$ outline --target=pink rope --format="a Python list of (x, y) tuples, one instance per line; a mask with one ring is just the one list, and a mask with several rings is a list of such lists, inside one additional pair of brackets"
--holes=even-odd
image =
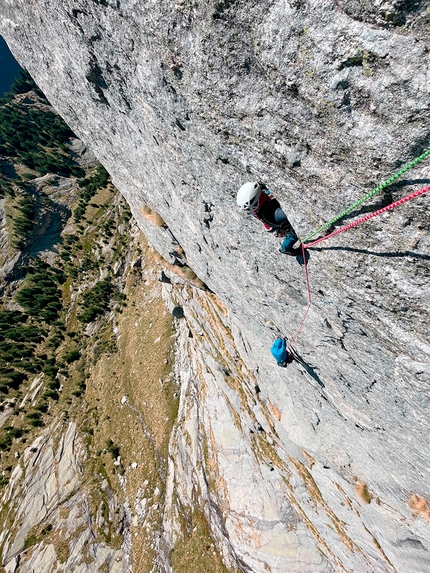
[(312, 303), (311, 298), (311, 294), (305, 249), (315, 245), (325, 240), (342, 232), (350, 229), (370, 219), (394, 208), (423, 194), (430, 190), (430, 185), (429, 185), (375, 212), (371, 213), (360, 219), (335, 231), (330, 234), (310, 243), (301, 245), (306, 280), (308, 303), (305, 312), (298, 329), (287, 345), (286, 350), (290, 348), (303, 328), (304, 324)]
[(306, 260), (305, 246), (306, 245), (302, 244), (302, 253), (304, 264), (304, 268), (305, 272), (307, 289), (308, 303), (307, 307), (301, 322), (298, 329), (287, 345), (286, 352), (294, 342), (298, 336), (302, 329), (308, 313), (312, 303), (308, 271)]
[(305, 249), (315, 245), (327, 239), (352, 228), (370, 219), (383, 213), (396, 207), (421, 195), (425, 193), (430, 190), (430, 186), (427, 186), (387, 206), (356, 221), (338, 229), (330, 234), (325, 236), (310, 243), (303, 245)]

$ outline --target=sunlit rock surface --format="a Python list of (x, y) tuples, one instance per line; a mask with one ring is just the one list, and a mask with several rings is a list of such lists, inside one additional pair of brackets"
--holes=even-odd
[[(57, 427), (53, 433), (55, 438), (45, 432), (26, 449), (22, 462), (16, 466), (1, 502), (14, 517), (8, 529), (2, 532), (0, 542), (4, 543), (2, 559), (5, 570), (11, 573), (17, 571), (28, 573), (35, 571), (43, 573), (54, 571), (59, 567), (66, 571), (79, 571), (83, 573), (94, 571), (109, 564), (109, 571), (117, 573), (126, 570), (127, 561), (121, 549), (115, 551), (104, 542), (95, 543), (99, 529), (104, 524), (91, 517), (88, 497), (82, 486), (83, 476), (82, 465), (86, 457), (85, 450), (76, 435), (76, 424), (70, 423), (65, 428)], [(101, 488), (109, 500), (109, 511), (118, 512), (118, 501), (101, 478)]]
[[(269, 353), (276, 335), (293, 336), (307, 304), (304, 270), (294, 259), (278, 254), (278, 240), (235, 208), (235, 191), (245, 180), (262, 179), (279, 198), (299, 236), (306, 236), (428, 148), (429, 142), (429, 14), (425, 3), (304, 1), (242, 2), (136, 1), (66, 2), (11, 0), (0, 6), (0, 30), (20, 64), (28, 69), (57, 110), (106, 167), (151, 242), (169, 263), (187, 263), (227, 308), (220, 311), (209, 294), (183, 290), (185, 318), (177, 367), (183, 390), (179, 422), (172, 437), (169, 482), (173, 498), (160, 548), (160, 564), (169, 571), (169, 550), (175, 536), (175, 499), (203, 505), (215, 539), (229, 567), (244, 571), (359, 572), (427, 572), (430, 567), (428, 447), (430, 339), (428, 330), (430, 237), (427, 195), (313, 249), (309, 269), (313, 303), (305, 328), (294, 345), (297, 359), (284, 370), (277, 367)], [(430, 182), (428, 160), (349, 217), (379, 208)], [(147, 207), (163, 218), (150, 220)]]

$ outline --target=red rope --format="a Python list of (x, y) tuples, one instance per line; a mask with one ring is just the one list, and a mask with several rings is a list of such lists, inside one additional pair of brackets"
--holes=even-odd
[(370, 219), (383, 213), (396, 207), (421, 195), (425, 193), (430, 190), (430, 186), (427, 186), (387, 206), (356, 221), (338, 229), (330, 234), (325, 236), (310, 243), (303, 245), (305, 249), (315, 245), (325, 240), (342, 232), (350, 229)]
[(308, 301), (308, 304), (298, 329), (287, 345), (286, 349), (287, 351), (297, 338), (303, 327), (310, 308), (312, 303), (311, 300), (311, 294), (305, 249), (315, 245), (329, 238), (354, 227), (370, 219), (396, 207), (425, 193), (430, 190), (430, 185), (429, 185), (377, 211), (369, 214), (362, 218), (333, 232), (330, 234), (310, 243), (301, 245), (306, 281)]
[(307, 289), (308, 303), (306, 310), (299, 327), (294, 335), (290, 340), (286, 348), (287, 352), (289, 348), (294, 342), (298, 336), (302, 329), (308, 313), (311, 306), (311, 295), (309, 279), (307, 264), (306, 259), (305, 246), (306, 245), (302, 244), (302, 255), (304, 263), (304, 268), (305, 272)]

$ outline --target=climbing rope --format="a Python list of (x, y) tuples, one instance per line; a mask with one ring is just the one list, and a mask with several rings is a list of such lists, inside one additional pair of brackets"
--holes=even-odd
[(354, 209), (359, 206), (377, 193), (391, 184), (406, 172), (414, 167), (430, 155), (430, 148), (428, 150), (408, 164), (388, 179), (345, 210), (331, 220), (320, 227), (315, 231), (301, 240), (304, 243), (330, 226), (348, 214)]
[(370, 219), (383, 213), (396, 207), (421, 195), (425, 193), (430, 190), (430, 186), (428, 186), (411, 194), (381, 209), (375, 212), (369, 214), (352, 223), (338, 229), (328, 235), (316, 240), (311, 243), (304, 244), (303, 247), (308, 248), (317, 244), (327, 239), (352, 228)]
[(307, 264), (306, 260), (305, 245), (303, 244), (301, 245), (302, 251), (302, 255), (304, 263), (304, 267), (306, 280), (307, 291), (308, 303), (307, 307), (299, 327), (293, 337), (290, 339), (286, 348), (287, 352), (297, 338), (303, 327), (308, 313), (312, 303), (311, 298), (311, 293), (309, 279)]
[[(352, 228), (368, 220), (384, 213), (429, 191), (430, 191), (430, 185), (398, 200), (391, 204), (385, 207), (367, 215), (335, 231), (330, 234), (310, 243), (304, 244), (301, 245), (306, 281), (308, 301), (307, 307), (301, 322), (296, 332), (289, 342), (286, 348), (288, 350), (297, 338), (303, 327), (310, 308), (312, 303), (310, 285), (305, 253), (305, 249), (313, 246), (334, 236)], [(426, 153), (430, 155), (430, 150)]]

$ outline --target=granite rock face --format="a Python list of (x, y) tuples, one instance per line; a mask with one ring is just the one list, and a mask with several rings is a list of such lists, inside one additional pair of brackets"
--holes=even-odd
[[(3, 510), (9, 514), (9, 527), (1, 533), (0, 540), (3, 545), (2, 564), (6, 573), (30, 573), (35, 571), (49, 573), (59, 567), (66, 571), (90, 572), (104, 568), (117, 573), (128, 570), (127, 557), (121, 549), (113, 549), (97, 538), (102, 524), (99, 516), (93, 519), (87, 493), (82, 485), (83, 479), (82, 465), (86, 459), (86, 453), (76, 434), (76, 424), (70, 422), (65, 428), (57, 427), (43, 433), (25, 451), (22, 461), (15, 468), (1, 502)], [(122, 511), (115, 496), (111, 492), (106, 480), (101, 481), (101, 489), (109, 501), (109, 512), (113, 515)], [(54, 444), (53, 434), (59, 443)]]
[[(108, 0), (59, 2), (10, 0), (0, 6), (0, 30), (20, 64), (26, 67), (62, 116), (108, 170), (149, 240), (169, 263), (190, 266), (227, 308), (220, 313), (197, 291), (171, 303), (182, 307), (193, 338), (188, 340), (185, 321), (178, 375), (183, 380), (182, 412), (186, 412), (187, 394), (195, 397), (172, 440), (171, 490), (193, 503), (209, 500), (205, 513), (227, 563), (244, 571), (372, 571), (425, 572), (430, 568), (428, 447), (430, 374), (429, 304), (430, 221), (427, 195), (324, 243), (312, 251), (309, 267), (313, 304), (305, 328), (294, 345), (295, 359), (286, 369), (277, 368), (270, 354), (271, 342), (278, 335), (293, 336), (307, 305), (304, 271), (294, 259), (278, 254), (278, 241), (236, 209), (235, 192), (245, 180), (263, 180), (280, 200), (299, 236), (307, 235), (428, 148), (430, 138), (429, 13), (425, 2), (387, 1), (273, 1), (249, 3), (227, 0), (221, 2)], [(374, 210), (430, 182), (430, 167), (427, 161), (350, 216)], [(168, 550), (175, 535), (174, 518), (166, 528), (159, 560), (169, 570)], [(203, 441), (213, 458), (202, 461)], [(219, 479), (208, 480), (205, 468)], [(194, 495), (199, 483), (202, 497)]]

